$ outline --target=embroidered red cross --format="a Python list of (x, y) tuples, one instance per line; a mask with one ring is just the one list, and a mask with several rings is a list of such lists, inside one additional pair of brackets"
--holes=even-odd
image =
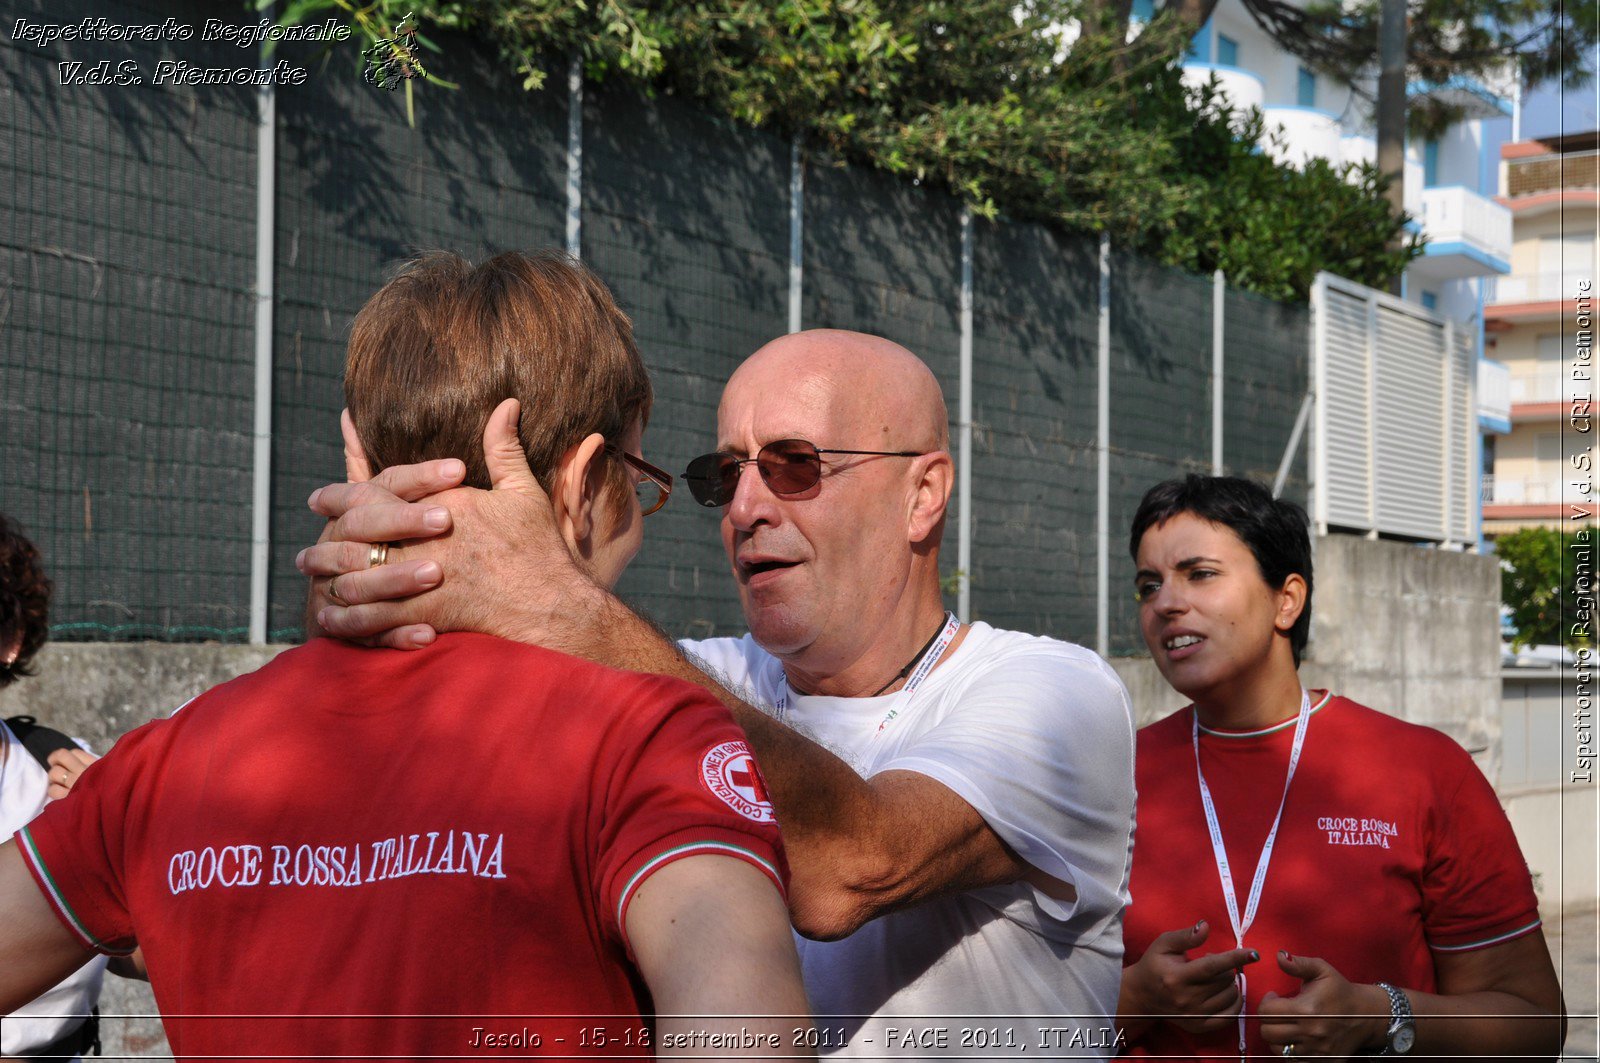
[(754, 771), (753, 763), (749, 771), (735, 768), (729, 771), (729, 779), (733, 784), (754, 791), (755, 799), (758, 803), (770, 803), (762, 778)]

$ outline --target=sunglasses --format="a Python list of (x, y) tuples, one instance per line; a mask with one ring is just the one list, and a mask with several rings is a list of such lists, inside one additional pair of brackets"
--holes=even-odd
[(668, 501), (672, 488), (672, 475), (640, 458), (624, 451), (613, 443), (607, 442), (604, 449), (606, 453), (620, 458), (638, 474), (633, 485), (643, 516), (648, 516), (661, 509)]
[(916, 457), (929, 452), (909, 451), (887, 452), (854, 450), (820, 449), (808, 441), (800, 439), (785, 439), (768, 443), (752, 458), (740, 458), (724, 452), (705, 454), (691, 461), (682, 477), (688, 483), (692, 496), (701, 506), (718, 507), (728, 504), (734, 496), (744, 466), (754, 463), (767, 487), (779, 495), (800, 494), (816, 486), (820, 482), (824, 454), (873, 456)]

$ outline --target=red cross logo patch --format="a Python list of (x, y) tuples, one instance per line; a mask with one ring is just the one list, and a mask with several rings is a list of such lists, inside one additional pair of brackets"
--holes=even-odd
[(741, 815), (756, 822), (773, 822), (775, 817), (768, 792), (747, 744), (742, 741), (730, 741), (714, 746), (704, 754), (701, 765), (702, 779), (709, 790)]

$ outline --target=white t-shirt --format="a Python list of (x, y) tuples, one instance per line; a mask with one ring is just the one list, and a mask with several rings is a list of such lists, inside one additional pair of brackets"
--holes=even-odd
[[(63, 982), (11, 1014), (0, 1018), (0, 1055), (11, 1056), (45, 1046), (80, 1025), (98, 1001), (107, 959), (98, 955)], [(0, 722), (0, 744), (4, 744), (0, 762), (0, 844), (8, 840), (44, 808), (48, 786), (48, 774), (4, 724)]]
[[(868, 778), (886, 770), (909, 770), (934, 778), (968, 802), (1024, 861), (1076, 890), (1076, 901), (1061, 901), (1022, 881), (942, 898), (878, 918), (840, 942), (797, 940), (805, 982), (827, 1052), (829, 1030), (842, 1027), (850, 1043), (842, 1055), (904, 1059), (935, 1055), (1037, 1055), (1045, 1037), (1058, 1055), (1111, 1055), (1121, 971), (1121, 918), (1127, 895), (1134, 815), (1134, 725), (1130, 700), (1117, 674), (1093, 652), (1055, 639), (995, 629), (978, 621), (878, 734), (879, 725), (900, 694), (870, 699), (790, 695), (785, 721), (832, 750)], [(780, 663), (747, 637), (680, 643), (754, 705), (770, 712), (787, 689)]]

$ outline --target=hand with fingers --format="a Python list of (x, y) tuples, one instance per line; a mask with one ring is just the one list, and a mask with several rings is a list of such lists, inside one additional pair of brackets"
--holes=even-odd
[(1189, 958), (1189, 953), (1201, 947), (1210, 935), (1210, 925), (1203, 919), (1192, 927), (1161, 933), (1138, 960), (1124, 969), (1118, 1013), (1129, 1020), (1144, 1017), (1157, 1021), (1167, 1021), (1192, 1034), (1221, 1030), (1236, 1019), (1241, 1001), (1235, 975), (1241, 968), (1260, 959), (1259, 954), (1253, 949), (1235, 949)]
[[(483, 441), (492, 490), (459, 487), (466, 468), (455, 459), (388, 468), (373, 477), (347, 411), (342, 415), (348, 482), (319, 488), (309, 499), (310, 508), (330, 520), (317, 544), (301, 552), (296, 566), (312, 580), (308, 626), (335, 637), (410, 650), (430, 644), (438, 631), (474, 631), (562, 648), (558, 621), (598, 589), (574, 561), (558, 529), (550, 501), (529, 468), (517, 432), (520, 406), (508, 398), (490, 416)], [(381, 562), (377, 547), (388, 545)]]
[(1276, 958), (1281, 969), (1302, 982), (1299, 992), (1288, 998), (1269, 991), (1261, 1000), (1258, 1010), (1263, 1039), (1289, 1057), (1340, 1059), (1376, 1054), (1384, 1044), (1390, 1013), (1388, 994), (1379, 986), (1351, 983), (1330, 964), (1319, 958), (1296, 956), (1281, 949)]
[(78, 748), (54, 750), (48, 755), (48, 781), (47, 800), (58, 800), (66, 796), (71, 790), (82, 772), (92, 763), (100, 758), (96, 755)]

